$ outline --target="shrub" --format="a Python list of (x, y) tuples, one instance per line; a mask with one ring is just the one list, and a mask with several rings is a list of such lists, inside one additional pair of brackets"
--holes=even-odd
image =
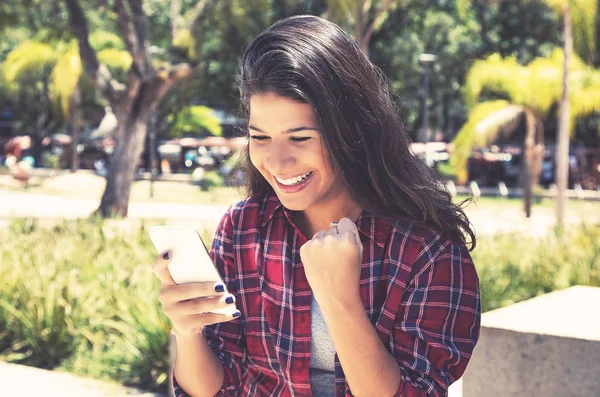
[(203, 177), (199, 183), (201, 190), (208, 191), (215, 187), (220, 187), (224, 185), (224, 180), (222, 176), (216, 171), (209, 171), (204, 173)]
[(562, 233), (551, 233), (543, 238), (535, 238), (513, 233), (479, 238), (477, 247), (473, 253), (473, 257), (480, 278), (483, 310), (487, 311), (556, 290), (575, 285), (583, 285), (600, 286), (600, 226), (580, 225)]
[(98, 220), (70, 222), (65, 221), (48, 228), (40, 227), (35, 221), (15, 220), (6, 231), (0, 231), (3, 243), (0, 248), (0, 323), (2, 327), (0, 343), (1, 355), (5, 360), (49, 369), (58, 367), (83, 375), (110, 379), (151, 390), (166, 390), (168, 369), (168, 337), (170, 326), (156, 298), (160, 284), (151, 273), (150, 265), (156, 254), (143, 224), (136, 228), (126, 221), (111, 222)]

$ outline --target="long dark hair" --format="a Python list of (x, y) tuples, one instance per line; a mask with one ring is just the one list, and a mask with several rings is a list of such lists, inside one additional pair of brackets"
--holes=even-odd
[[(407, 218), (432, 226), (451, 239), (465, 243), (468, 234), (472, 249), (476, 243), (475, 234), (463, 210), (451, 201), (451, 197), (435, 172), (409, 150), (410, 139), (405, 131), (397, 108), (390, 97), (387, 80), (362, 52), (358, 43), (332, 22), (313, 16), (295, 16), (278, 21), (254, 39), (244, 53), (241, 67), (240, 86), (243, 115), (249, 115), (249, 99), (253, 94), (272, 92), (295, 101), (311, 104), (316, 113), (321, 133), (337, 176), (354, 200), (363, 208), (378, 217), (392, 221), (402, 218)], [(272, 188), (251, 163), (247, 148), (243, 159), (247, 173), (247, 193), (251, 195), (272, 193)]]

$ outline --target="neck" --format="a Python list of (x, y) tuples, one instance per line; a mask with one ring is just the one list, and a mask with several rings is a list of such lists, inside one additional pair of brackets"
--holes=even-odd
[(362, 207), (348, 196), (344, 196), (339, 199), (327, 204), (326, 206), (315, 208), (310, 208), (300, 212), (296, 216), (297, 222), (300, 229), (307, 239), (311, 239), (316, 233), (322, 230), (329, 230), (331, 222), (336, 222), (345, 217), (356, 223), (362, 212)]

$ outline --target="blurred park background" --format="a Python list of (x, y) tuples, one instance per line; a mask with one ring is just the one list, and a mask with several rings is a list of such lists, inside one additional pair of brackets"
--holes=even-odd
[(235, 164), (246, 143), (236, 85), (240, 56), (250, 40), (276, 20), (295, 14), (315, 14), (336, 22), (359, 40), (364, 51), (385, 73), (413, 143), (412, 151), (440, 173), (455, 200), (475, 199), (465, 208), (480, 238), (473, 255), (480, 277), (484, 312), (575, 285), (600, 286), (600, 68), (598, 0), (220, 0), (2, 0), (0, 10), (0, 360), (109, 381), (163, 395), (167, 390), (169, 363), (168, 347), (169, 323), (155, 298), (159, 287), (149, 268), (156, 254), (146, 230), (157, 223), (194, 225), (209, 244), (218, 220), (229, 205), (243, 197), (244, 173)]

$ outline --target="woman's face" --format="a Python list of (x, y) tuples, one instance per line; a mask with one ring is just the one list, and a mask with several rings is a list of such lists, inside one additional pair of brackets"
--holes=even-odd
[(325, 145), (321, 138), (317, 117), (311, 105), (292, 101), (273, 93), (254, 94), (250, 100), (249, 134), (250, 138), (249, 148), (250, 158), (252, 163), (273, 188), (283, 205), (290, 210), (303, 211), (312, 207), (317, 208), (333, 200), (342, 194), (343, 189), (335, 187), (334, 174)]

